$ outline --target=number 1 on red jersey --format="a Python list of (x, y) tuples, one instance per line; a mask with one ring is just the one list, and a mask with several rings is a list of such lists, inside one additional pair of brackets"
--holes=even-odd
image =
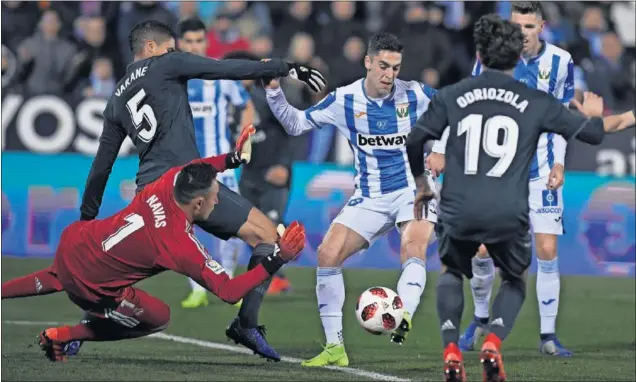
[(141, 228), (145, 225), (145, 223), (142, 216), (134, 213), (133, 213), (123, 218), (127, 223), (106, 239), (102, 243), (103, 250), (106, 252), (130, 235)]

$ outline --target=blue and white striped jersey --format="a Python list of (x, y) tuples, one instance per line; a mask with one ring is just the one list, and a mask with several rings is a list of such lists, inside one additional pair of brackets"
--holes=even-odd
[[(544, 43), (543, 48), (537, 56), (527, 60), (521, 59), (514, 70), (514, 77), (528, 86), (545, 92), (552, 95), (567, 107), (574, 95), (574, 64), (570, 54), (566, 51), (552, 44)], [(540, 137), (536, 152), (530, 168), (530, 179), (536, 179), (548, 176), (555, 163), (564, 164), (566, 147), (567, 143), (562, 136), (552, 133), (543, 133)], [(481, 72), (481, 63), (476, 61), (472, 75), (477, 77)]]
[(281, 89), (267, 89), (268, 102), (273, 112), (289, 134), (298, 135), (315, 128), (334, 126), (348, 139), (354, 153), (356, 174), (356, 193), (364, 197), (377, 197), (401, 189), (415, 187), (406, 152), (405, 145), (408, 134), (417, 120), (426, 110), (435, 90), (419, 82), (395, 80), (393, 92), (386, 98), (379, 100), (370, 99), (364, 91), (364, 78), (351, 84), (338, 88), (329, 94), (316, 105), (304, 111), (297, 110), (288, 104)]
[(197, 147), (201, 156), (206, 157), (219, 155), (231, 151), (229, 123), (228, 117), (231, 105), (240, 108), (244, 107), (249, 99), (249, 94), (239, 81), (227, 80), (209, 80), (193, 79), (188, 81), (188, 99), (192, 111)]

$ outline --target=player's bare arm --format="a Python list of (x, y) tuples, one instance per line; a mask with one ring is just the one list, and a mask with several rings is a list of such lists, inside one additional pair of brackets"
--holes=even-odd
[(619, 118), (620, 118), (621, 122), (619, 125), (619, 129), (623, 129), (632, 126), (636, 125), (636, 109), (631, 109), (633, 110), (621, 114)]
[(80, 209), (81, 215), (80, 220), (93, 220), (98, 214), (104, 192), (109, 176), (122, 144), (126, 137), (125, 131), (115, 123), (105, 119), (102, 133), (97, 153), (93, 161), (86, 184)]
[[(582, 105), (578, 100), (572, 100), (572, 104), (583, 114), (588, 117), (599, 117), (602, 115), (603, 107), (603, 99), (594, 93), (588, 92), (584, 92), (583, 103)], [(636, 124), (635, 111), (632, 110), (621, 114), (611, 115), (603, 118), (604, 130), (611, 133), (620, 131), (633, 126)]]
[(622, 123), (624, 117), (617, 116), (601, 117), (603, 112), (603, 99), (594, 93), (586, 92), (582, 104), (575, 100), (570, 101), (582, 114), (578, 114), (561, 107), (557, 109), (556, 105), (560, 105), (557, 101), (552, 100), (546, 111), (543, 124), (547, 131), (552, 131), (562, 135), (567, 139), (575, 137), (579, 140), (589, 144), (596, 145), (600, 144), (603, 140), (605, 134), (618, 132), (630, 127), (627, 123)]

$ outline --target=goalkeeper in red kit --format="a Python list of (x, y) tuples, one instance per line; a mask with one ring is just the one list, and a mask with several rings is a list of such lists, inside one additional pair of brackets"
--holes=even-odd
[(63, 231), (56, 253), (53, 265), (38, 272), (2, 283), (2, 299), (42, 295), (65, 291), (72, 302), (92, 316), (88, 323), (46, 329), (39, 334), (39, 343), (50, 361), (66, 361), (66, 345), (72, 341), (112, 341), (145, 336), (165, 329), (169, 325), (170, 309), (166, 303), (131, 285), (167, 270), (172, 270), (191, 278), (228, 303), (236, 303), (247, 293), (261, 284), (304, 249), (305, 231), (301, 224), (294, 222), (285, 230), (280, 225), (278, 247), (274, 254), (265, 257), (259, 266), (231, 280), (221, 266), (213, 260), (194, 235), (192, 222), (207, 219), (218, 202), (218, 184), (215, 174), (249, 161), (251, 153), (250, 137), (255, 129), (249, 125), (237, 140), (235, 153), (194, 160), (186, 165), (173, 168), (138, 193), (127, 207), (107, 219), (75, 222)]

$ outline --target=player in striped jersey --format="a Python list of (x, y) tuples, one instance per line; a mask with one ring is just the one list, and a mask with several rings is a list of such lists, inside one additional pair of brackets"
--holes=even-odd
[[(197, 148), (201, 157), (215, 156), (229, 151), (232, 146), (230, 140), (229, 120), (231, 108), (242, 109), (241, 127), (251, 123), (253, 108), (249, 95), (239, 80), (213, 80), (191, 79), (187, 83), (188, 99), (192, 111)], [(207, 48), (207, 40), (205, 36), (205, 25), (199, 19), (191, 19), (180, 22), (179, 50), (204, 56)], [(233, 274), (236, 267), (236, 260), (243, 244), (239, 238), (233, 237), (226, 241), (218, 238), (218, 251), (222, 265), (231, 278)], [(190, 278), (191, 293), (181, 302), (183, 308), (194, 308), (208, 305), (207, 290)], [(233, 191), (238, 193), (238, 181), (235, 170), (233, 169), (218, 175), (218, 180)]]
[(401, 233), (401, 250), (402, 272), (396, 289), (402, 298), (406, 312), (405, 318), (391, 337), (392, 342), (402, 343), (411, 327), (411, 318), (417, 307), (426, 282), (426, 249), (436, 221), (436, 202), (432, 201), (428, 206), (428, 220), (415, 221), (413, 210), (415, 186), (405, 149), (406, 137), (419, 117), (426, 110), (435, 90), (415, 81), (404, 81), (397, 79), (402, 59), (402, 45), (394, 35), (382, 33), (371, 38), (365, 60), (367, 76), (349, 85), (338, 88), (329, 94), (318, 104), (304, 111), (297, 110), (288, 103), (277, 80), (267, 83), (267, 100), (272, 111), (289, 134), (299, 135), (316, 128), (335, 126), (349, 141), (354, 153), (356, 173), (356, 191), (330, 227), (318, 251), (317, 285), (316, 290), (318, 306), (327, 344), (324, 351), (312, 359), (303, 362), (302, 366), (349, 365), (342, 334), (342, 311), (345, 298), (345, 289), (341, 266), (348, 257), (369, 247), (379, 237), (395, 226)]
[[(536, 152), (530, 168), (529, 191), (530, 218), (535, 238), (535, 248), (538, 259), (538, 268), (536, 289), (540, 315), (540, 352), (551, 355), (562, 356), (572, 356), (571, 352), (562, 346), (555, 333), (556, 319), (559, 305), (560, 281), (557, 254), (557, 238), (564, 233), (562, 218), (563, 210), (562, 187), (564, 179), (564, 165), (566, 142), (560, 135), (552, 133), (543, 133), (540, 137)], [(544, 23), (541, 7), (538, 2), (513, 2), (511, 21), (521, 26), (525, 38), (523, 54), (514, 71), (514, 77), (528, 86), (551, 94), (567, 108), (574, 95), (574, 66), (572, 58), (568, 52), (539, 39)], [(485, 326), (488, 322), (490, 297), (495, 276), (495, 265), (482, 245), (478, 254), (473, 260), (473, 270), (474, 276), (471, 280), (471, 286), (475, 307), (475, 318), (461, 337), (459, 344), (461, 349), (465, 351), (473, 349), (476, 342), (484, 333)], [(448, 128), (444, 138), (436, 143), (432, 150), (435, 154), (430, 155), (427, 160), (432, 171), (438, 174), (443, 168), (443, 157)], [(482, 66), (478, 59), (471, 75), (476, 76), (481, 74)]]

